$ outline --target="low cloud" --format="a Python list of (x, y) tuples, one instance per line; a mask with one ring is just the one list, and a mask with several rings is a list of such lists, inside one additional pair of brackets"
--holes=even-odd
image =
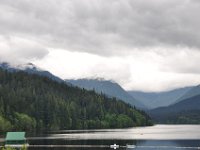
[(198, 65), (200, 62), (200, 52), (198, 49), (194, 49), (184, 48), (186, 49), (181, 48), (181, 50), (175, 51), (170, 50), (168, 49), (166, 53), (168, 53), (164, 55), (165, 59), (161, 62), (161, 67), (160, 69), (164, 72), (172, 72), (176, 73), (191, 74), (200, 74), (200, 69), (198, 66)]
[(40, 45), (39, 44), (27, 39), (24, 39), (16, 37), (2, 37), (1, 35), (0, 40), (0, 59), (1, 61), (16, 62), (16, 63), (21, 62), (28, 62), (33, 61), (39, 59), (41, 59), (46, 56), (49, 52), (48, 50)]
[[(44, 59), (35, 61), (34, 63), (43, 68), (49, 70), (53, 73), (65, 79), (94, 78), (100, 77), (109, 80), (113, 80), (120, 84), (123, 87), (128, 90), (153, 91), (163, 91), (192, 85), (196, 85), (200, 83), (200, 74), (195, 73), (191, 72), (184, 72), (185, 67), (181, 67), (185, 64), (190, 63), (192, 56), (188, 55), (184, 56), (183, 58), (178, 55), (178, 49), (177, 52), (172, 58), (170, 53), (159, 53), (158, 49), (154, 50), (141, 52), (137, 51), (128, 56), (122, 56), (118, 57), (114, 56), (110, 57), (100, 56), (88, 53), (78, 52), (72, 52), (64, 50), (55, 50), (51, 51)], [(193, 62), (192, 68), (199, 68), (195, 65), (200, 61), (196, 59)], [(194, 52), (193, 55), (197, 55)]]

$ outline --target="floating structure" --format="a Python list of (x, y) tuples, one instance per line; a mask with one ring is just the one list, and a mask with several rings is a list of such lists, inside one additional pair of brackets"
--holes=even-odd
[(25, 137), (25, 132), (7, 132), (7, 133), (5, 141), (5, 147), (7, 147), (20, 148), (25, 146), (25, 147), (29, 146)]
[(110, 148), (116, 149), (119, 148), (119, 145), (113, 144), (115, 145), (110, 145)]
[(126, 148), (131, 149), (137, 148), (136, 147), (136, 145), (126, 145)]

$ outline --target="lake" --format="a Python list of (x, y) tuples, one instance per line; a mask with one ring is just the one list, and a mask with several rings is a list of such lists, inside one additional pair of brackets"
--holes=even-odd
[[(123, 129), (113, 129), (91, 130), (69, 130), (55, 131), (47, 133), (42, 135), (34, 136), (28, 135), (27, 138), (30, 145), (34, 145), (37, 147), (30, 147), (29, 150), (45, 150), (43, 149), (49, 150), (51, 149), (58, 150), (105, 150), (109, 149), (111, 150), (110, 145), (115, 143), (121, 147), (117, 148), (120, 150), (133, 149), (144, 150), (153, 149), (157, 150), (161, 149), (165, 150), (190, 149), (200, 149), (200, 133), (200, 125), (157, 125), (149, 127), (138, 127)], [(130, 145), (135, 145), (136, 147), (134, 148)]]

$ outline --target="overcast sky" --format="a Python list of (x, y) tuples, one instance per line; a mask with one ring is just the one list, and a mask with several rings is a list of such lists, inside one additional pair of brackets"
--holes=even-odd
[(14, 63), (19, 63), (32, 62), (40, 67), (50, 71), (56, 75), (64, 79), (75, 78), (91, 78), (100, 77), (113, 80), (117, 82), (128, 90), (157, 91), (162, 91), (187, 86), (200, 84), (200, 21), (199, 17), (200, 11), (200, 0), (13, 0), (0, 0), (0, 61), (8, 61)]

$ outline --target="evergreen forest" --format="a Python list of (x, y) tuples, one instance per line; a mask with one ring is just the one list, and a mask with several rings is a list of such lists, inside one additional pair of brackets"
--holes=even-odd
[(31, 74), (21, 71), (15, 72), (11, 72), (1, 69), (0, 70), (0, 131), (37, 131), (48, 130), (71, 129), (82, 129), (105, 128), (122, 128), (136, 126), (143, 126), (152, 125), (152, 122), (150, 118), (146, 113), (131, 106), (115, 98), (109, 98), (103, 94), (98, 94), (93, 91), (89, 91), (68, 85), (65, 83), (59, 83), (48, 78), (37, 75)]

